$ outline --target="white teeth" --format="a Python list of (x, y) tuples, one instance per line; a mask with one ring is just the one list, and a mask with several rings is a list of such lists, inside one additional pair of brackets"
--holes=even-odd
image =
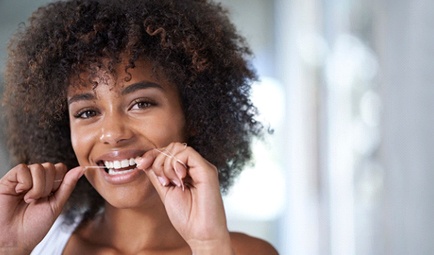
[(118, 169), (127, 167), (136, 165), (134, 158), (129, 158), (131, 159), (126, 159), (119, 161), (120, 160), (110, 161), (105, 161), (104, 164), (107, 169)]
[(127, 170), (123, 171), (117, 171), (113, 169), (109, 169), (108, 174), (111, 175), (118, 175), (128, 173), (134, 171), (134, 169)]
[(113, 164), (113, 168), (116, 169), (117, 169), (121, 168), (121, 162), (119, 161), (114, 161)]
[(122, 168), (130, 166), (129, 165), (129, 160), (127, 159), (121, 161), (121, 166)]
[(106, 168), (111, 169), (113, 168), (113, 162), (105, 161), (104, 163)]

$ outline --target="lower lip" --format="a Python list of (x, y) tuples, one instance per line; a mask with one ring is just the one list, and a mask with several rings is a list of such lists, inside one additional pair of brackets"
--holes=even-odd
[(144, 172), (136, 168), (132, 171), (129, 171), (125, 173), (115, 175), (111, 175), (106, 172), (102, 169), (104, 176), (105, 181), (106, 181), (111, 184), (116, 185), (126, 184), (135, 181), (140, 175), (144, 174)]

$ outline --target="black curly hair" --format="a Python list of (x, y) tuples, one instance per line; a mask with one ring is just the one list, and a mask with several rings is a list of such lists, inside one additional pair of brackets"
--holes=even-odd
[[(72, 0), (55, 2), (40, 8), (32, 14), (27, 25), (23, 26), (12, 39), (8, 49), (9, 53), (5, 73), (5, 87), (3, 103), (8, 143), (12, 163), (63, 162), (70, 168), (78, 165), (70, 140), (70, 131), (66, 98), (66, 92), (73, 78), (96, 65), (103, 66), (113, 72), (126, 55), (128, 60), (124, 71), (134, 67), (137, 60), (144, 59), (153, 63), (154, 69), (162, 72), (169, 81), (177, 86), (185, 113), (188, 144), (193, 147), (219, 169), (219, 176), (222, 192), (226, 191), (245, 165), (251, 161), (252, 154), (250, 144), (253, 137), (262, 137), (263, 126), (255, 119), (257, 111), (249, 98), (252, 83), (258, 78), (249, 62), (252, 54), (245, 41), (229, 20), (227, 11), (220, 4), (205, 0)], [(85, 179), (81, 178), (64, 211), (71, 217), (84, 212), (86, 217), (91, 218), (103, 207), (103, 200)]]

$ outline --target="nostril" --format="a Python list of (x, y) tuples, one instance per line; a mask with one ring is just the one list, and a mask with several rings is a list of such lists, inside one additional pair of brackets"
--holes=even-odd
[(104, 127), (101, 128), (101, 133), (99, 137), (100, 142), (104, 143), (105, 144), (116, 145), (126, 140), (130, 139), (132, 135), (128, 130), (121, 126), (118, 121), (118, 123), (109, 123)]

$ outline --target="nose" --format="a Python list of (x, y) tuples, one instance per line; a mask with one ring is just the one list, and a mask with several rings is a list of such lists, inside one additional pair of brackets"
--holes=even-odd
[(128, 127), (128, 122), (110, 115), (105, 117), (102, 121), (103, 121), (100, 131), (100, 135), (99, 139), (101, 143), (112, 145), (119, 145), (121, 142), (130, 140), (132, 137), (132, 131)]

